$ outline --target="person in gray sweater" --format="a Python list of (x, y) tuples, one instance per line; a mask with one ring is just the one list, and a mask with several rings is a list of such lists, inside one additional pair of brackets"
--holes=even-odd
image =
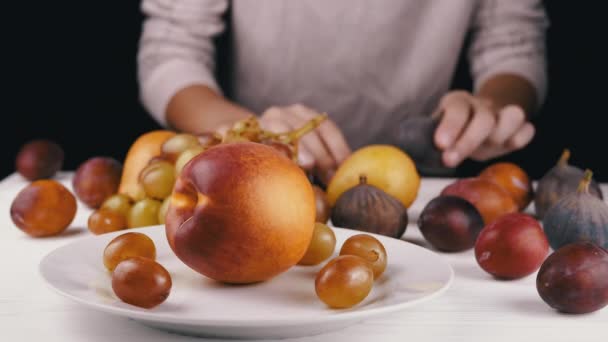
[[(298, 159), (303, 167), (315, 170), (320, 179), (327, 179), (341, 162), (356, 148), (384, 140), (394, 126), (409, 116), (440, 114), (440, 123), (433, 136), (446, 167), (457, 167), (464, 159), (487, 160), (525, 147), (534, 136), (535, 130), (529, 119), (542, 103), (546, 92), (545, 37), (548, 21), (541, 0), (378, 0), (294, 0), (142, 0), (142, 10), (146, 16), (138, 54), (138, 74), (141, 99), (146, 108), (159, 123), (180, 131), (197, 132), (220, 130), (249, 115), (258, 115), (264, 127), (278, 132), (293, 129), (323, 111), (331, 118), (301, 140)], [(229, 25), (232, 31), (232, 98), (226, 98), (214, 77), (216, 65), (214, 39)], [(467, 35), (471, 37), (467, 50), (474, 84), (473, 91), (449, 89)], [(230, 22), (225, 22), (225, 13), (230, 6)]]

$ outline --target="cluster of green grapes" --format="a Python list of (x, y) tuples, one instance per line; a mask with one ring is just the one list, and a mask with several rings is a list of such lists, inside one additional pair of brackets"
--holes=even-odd
[(301, 127), (293, 131), (278, 133), (263, 130), (257, 118), (253, 116), (237, 122), (223, 135), (213, 132), (204, 133), (196, 136), (191, 134), (183, 133), (177, 134), (167, 139), (161, 146), (161, 154), (149, 160), (148, 164), (139, 175), (139, 181), (145, 193), (145, 197), (134, 202), (130, 197), (124, 194), (115, 194), (107, 198), (98, 210), (92, 213), (88, 221), (89, 230), (96, 234), (100, 234), (124, 229), (164, 224), (172, 191), (178, 175), (187, 163), (193, 158), (207, 149), (219, 144), (249, 141), (264, 144), (272, 147), (286, 156), (296, 162), (298, 141), (304, 135), (313, 130), (326, 119), (327, 115), (319, 115), (308, 122)]

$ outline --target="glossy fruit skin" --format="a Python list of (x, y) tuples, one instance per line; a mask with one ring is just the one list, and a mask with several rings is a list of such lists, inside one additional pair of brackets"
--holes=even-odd
[(137, 138), (135, 142), (130, 147), (124, 162), (124, 166), (119, 188), (118, 193), (127, 195), (134, 201), (138, 201), (144, 198), (145, 194), (142, 186), (139, 182), (139, 177), (142, 169), (148, 165), (149, 161), (153, 158), (161, 155), (161, 147), (164, 142), (175, 135), (175, 132), (164, 130), (155, 130), (144, 134)]
[(336, 238), (333, 230), (323, 223), (316, 222), (312, 238), (307, 250), (303, 257), (298, 263), (298, 265), (307, 265), (305, 266), (317, 265), (331, 257), (335, 249), (336, 242)]
[(10, 213), (13, 223), (24, 232), (33, 237), (41, 237), (57, 235), (65, 230), (70, 224), (76, 215), (77, 207), (76, 200), (73, 194), (59, 182), (52, 180), (38, 180), (33, 182), (20, 191), (11, 204)]
[(99, 208), (105, 199), (117, 193), (120, 182), (122, 167), (121, 163), (112, 158), (106, 157), (95, 157), (86, 161), (77, 168), (72, 184), (77, 198), (90, 208)]
[(542, 299), (551, 307), (566, 313), (581, 314), (599, 310), (608, 305), (608, 251), (590, 242), (578, 242), (562, 247), (548, 257), (539, 270), (536, 281), (537, 290)]
[(551, 207), (546, 213), (543, 220), (543, 226), (551, 247), (556, 250), (568, 244), (579, 241), (590, 241), (604, 248), (608, 248), (608, 206), (600, 199), (595, 196), (590, 194), (588, 189), (583, 189), (564, 196)]
[(166, 218), (166, 233), (169, 244), (179, 259), (196, 271), (210, 278), (227, 283), (251, 283), (267, 280), (285, 271), (297, 263), (304, 256), (312, 237), (315, 221), (315, 199), (311, 184), (303, 171), (294, 163), (272, 148), (259, 143), (244, 142), (217, 145), (192, 159), (183, 169), (176, 183)]
[(450, 252), (458, 252), (470, 249), (474, 246), (477, 238), (484, 225), (483, 219), (477, 209), (469, 202), (459, 197), (453, 196), (439, 196), (428, 203), (423, 210), (419, 217), (418, 224), (420, 230), (425, 239), (435, 248), (441, 251)]
[(197, 155), (205, 151), (206, 148), (201, 146), (193, 146), (195, 147), (191, 147), (184, 151), (180, 154), (175, 162), (175, 171), (176, 177), (180, 173), (185, 165), (193, 158)]
[(197, 137), (191, 134), (181, 133), (174, 136), (168, 139), (162, 144), (161, 149), (161, 154), (165, 157), (172, 162), (175, 162), (179, 155), (186, 150), (192, 147), (200, 146), (199, 141)]
[(367, 261), (357, 256), (349, 255), (343, 255), (335, 258), (328, 262), (319, 272), (315, 280), (315, 288), (318, 298), (331, 308), (348, 308), (358, 304), (366, 298), (372, 289), (374, 278), (372, 269)]
[[(563, 196), (576, 192), (579, 184), (584, 175), (584, 171), (577, 167), (568, 164), (569, 153), (566, 149), (559, 162), (539, 180), (534, 199), (537, 217), (542, 220), (549, 209)], [(600, 186), (593, 180), (589, 187), (589, 193), (603, 200), (603, 195)]]
[(499, 186), (489, 180), (478, 178), (465, 178), (455, 182), (443, 189), (440, 195), (448, 195), (460, 197), (468, 201), (475, 206), (483, 218), (486, 225), (491, 223), (502, 215), (517, 212), (518, 208), (515, 202), (507, 192)]
[(371, 266), (375, 280), (379, 279), (386, 269), (387, 265), (387, 253), (381, 242), (373, 236), (366, 234), (358, 234), (350, 237), (343, 243), (339, 255), (352, 255), (360, 257), (367, 261)]
[(137, 257), (133, 257), (119, 263), (112, 274), (112, 287), (115, 293), (123, 302), (140, 307), (150, 309), (160, 304), (166, 300), (170, 293), (172, 285), (171, 277), (169, 273), (164, 267), (153, 260), (147, 258)]
[(327, 199), (326, 193), (322, 190), (319, 186), (313, 185), (313, 190), (315, 194), (316, 212), (316, 222), (325, 223), (329, 220), (331, 213), (331, 208)]
[(17, 155), (15, 163), (16, 169), (23, 177), (30, 181), (49, 178), (53, 177), (62, 167), (64, 159), (64, 151), (59, 145), (51, 141), (42, 139), (31, 141), (22, 146)]
[(162, 204), (160, 201), (147, 198), (144, 199), (135, 203), (130, 210), (127, 216), (127, 224), (129, 228), (135, 228), (155, 225), (159, 224), (158, 218), (158, 214), (160, 210)]
[(168, 197), (164, 199), (159, 209), (158, 214), (158, 220), (159, 224), (165, 224), (165, 220), (171, 200), (171, 197)]
[(434, 139), (434, 134), (439, 123), (439, 120), (430, 116), (415, 116), (411, 115), (402, 120), (395, 128), (392, 134), (392, 140), (412, 158), (421, 174), (429, 176), (447, 176), (453, 174), (455, 169), (446, 167), (443, 163), (442, 152), (436, 145)]
[(143, 187), (147, 197), (161, 200), (167, 197), (171, 194), (176, 177), (175, 174), (175, 169), (174, 165), (166, 161), (159, 161), (144, 168), (140, 175), (140, 182)]
[(509, 193), (516, 203), (520, 211), (523, 211), (533, 199), (533, 189), (531, 180), (525, 171), (514, 163), (503, 162), (493, 164), (484, 169), (479, 175), (480, 178), (487, 179), (495, 183), (500, 186)]
[(327, 190), (328, 200), (332, 208), (343, 193), (359, 184), (360, 175), (366, 175), (368, 184), (375, 186), (397, 199), (407, 208), (411, 205), (417, 196), (420, 185), (420, 178), (413, 160), (405, 153), (396, 147), (388, 145), (369, 145), (356, 151), (341, 164), (329, 183)]
[(100, 209), (105, 209), (119, 213), (126, 217), (131, 208), (133, 203), (131, 201), (129, 197), (123, 194), (116, 194), (107, 198), (101, 205)]
[(397, 200), (376, 187), (366, 183), (365, 176), (362, 176), (360, 184), (343, 193), (337, 201), (332, 210), (331, 219), (333, 224), (339, 227), (354, 229), (367, 232), (379, 234), (396, 238), (400, 238), (404, 233), (408, 223), (407, 209)]
[(129, 232), (120, 235), (111, 240), (105, 248), (103, 254), (103, 259), (104, 265), (108, 271), (112, 272), (117, 265), (122, 261), (132, 257), (144, 257), (154, 260), (156, 257), (156, 249), (153, 240), (144, 234), (135, 232)]
[(98, 209), (92, 213), (89, 217), (87, 226), (88, 226), (89, 231), (96, 235), (112, 232), (120, 230), (127, 228), (127, 221), (125, 216), (120, 213), (106, 209)]
[(478, 263), (485, 271), (500, 279), (515, 279), (524, 277), (535, 272), (542, 264), (549, 251), (549, 244), (538, 221), (528, 215), (520, 213), (512, 213), (503, 216), (484, 228), (480, 233), (475, 245), (475, 256)]

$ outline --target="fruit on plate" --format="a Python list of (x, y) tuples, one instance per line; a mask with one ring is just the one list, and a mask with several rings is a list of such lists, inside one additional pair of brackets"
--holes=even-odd
[(164, 199), (159, 209), (158, 214), (158, 220), (159, 224), (165, 224), (165, 220), (169, 205), (171, 201), (171, 197), (168, 197)]
[(315, 288), (318, 298), (331, 308), (348, 308), (356, 305), (365, 299), (370, 292), (373, 286), (374, 277), (372, 269), (369, 262), (360, 257), (352, 255), (341, 255), (328, 262), (318, 273), (315, 280)]
[(116, 194), (107, 198), (102, 204), (100, 208), (105, 209), (119, 213), (126, 217), (128, 214), (132, 206), (132, 203), (129, 197), (123, 194)]
[(326, 193), (317, 185), (313, 185), (313, 190), (315, 194), (316, 208), (316, 222), (326, 223), (328, 221), (331, 214), (331, 208), (327, 199)]
[(525, 171), (515, 163), (502, 162), (493, 164), (484, 169), (479, 175), (479, 177), (493, 182), (500, 186), (509, 193), (516, 203), (520, 211), (523, 211), (530, 203), (533, 197), (533, 189), (531, 180)]
[(396, 147), (388, 145), (371, 145), (357, 150), (341, 164), (329, 183), (327, 190), (327, 194), (330, 205), (334, 207), (338, 199), (343, 193), (359, 184), (361, 175), (366, 175), (368, 184), (376, 187), (397, 199), (407, 208), (411, 205), (417, 195), (420, 184), (420, 178), (413, 161), (408, 155)]
[(145, 167), (140, 174), (140, 182), (147, 197), (161, 200), (167, 197), (171, 194), (176, 178), (174, 165), (166, 161), (159, 161)]
[(590, 242), (577, 242), (562, 247), (548, 257), (539, 270), (536, 281), (537, 290), (542, 299), (550, 306), (562, 312), (580, 314), (596, 311), (608, 305), (608, 251)]
[(112, 288), (114, 292), (123, 302), (140, 307), (150, 309), (160, 304), (166, 300), (170, 293), (172, 285), (171, 277), (168, 271), (161, 265), (152, 259), (140, 257), (132, 257), (119, 263), (112, 273)]
[(87, 227), (93, 234), (97, 235), (120, 230), (127, 228), (127, 222), (126, 218), (123, 214), (107, 209), (98, 209), (92, 213), (89, 217)]
[(521, 213), (512, 213), (503, 216), (484, 228), (480, 233), (475, 245), (475, 257), (482, 269), (498, 278), (505, 279), (515, 279), (524, 277), (538, 270), (548, 254), (549, 246), (547, 239), (539, 223), (531, 216)]
[(147, 166), (149, 161), (155, 157), (160, 156), (161, 152), (161, 146), (166, 140), (175, 135), (175, 132), (164, 130), (156, 130), (141, 135), (130, 147), (124, 162), (124, 166), (118, 191), (119, 193), (129, 196), (134, 202), (144, 198), (145, 194), (142, 186), (139, 182), (139, 177), (143, 168)]
[(339, 255), (352, 255), (360, 257), (367, 261), (370, 265), (372, 269), (375, 281), (385, 272), (387, 265), (387, 254), (385, 249), (381, 242), (373, 236), (366, 234), (358, 234), (350, 237), (344, 242), (340, 251)]
[(27, 180), (31, 181), (53, 177), (57, 171), (61, 169), (64, 159), (64, 151), (59, 145), (51, 141), (42, 139), (31, 141), (22, 146), (17, 155), (15, 163), (17, 171)]
[(33, 237), (40, 237), (56, 235), (64, 231), (70, 224), (75, 216), (77, 208), (76, 200), (73, 194), (60, 183), (54, 180), (38, 180), (33, 182), (20, 191), (12, 203), (10, 209), (11, 218), (14, 224), (24, 232)]
[(95, 157), (86, 161), (78, 167), (74, 176), (72, 184), (76, 195), (78, 199), (91, 208), (96, 208), (100, 207), (104, 200), (113, 195), (117, 192), (120, 181), (122, 166), (120, 162), (112, 158), (106, 157)]
[(193, 135), (184, 133), (180, 133), (173, 136), (168, 139), (162, 144), (161, 149), (161, 154), (171, 162), (174, 163), (180, 154), (186, 150), (192, 147), (200, 146), (199, 141), (197, 137)]
[(175, 171), (176, 175), (178, 175), (186, 164), (188, 162), (197, 155), (203, 152), (206, 148), (205, 148), (201, 146), (195, 146), (189, 148), (181, 153), (178, 157), (175, 163)]
[(336, 243), (336, 238), (333, 230), (323, 223), (317, 222), (314, 229), (311, 241), (303, 257), (298, 263), (300, 265), (317, 265), (331, 257), (334, 251)]
[(180, 260), (196, 271), (210, 278), (227, 283), (251, 283), (267, 280), (290, 268), (304, 256), (312, 237), (315, 223), (315, 199), (311, 184), (305, 174), (298, 166), (271, 147), (256, 143), (245, 142), (218, 145), (198, 155), (185, 166), (176, 182), (166, 218), (166, 234), (170, 246)]
[(418, 225), (423, 237), (435, 248), (441, 251), (450, 252), (457, 252), (467, 250), (473, 247), (478, 236), (484, 225), (483, 219), (477, 209), (469, 202), (459, 197), (453, 196), (439, 196), (428, 203), (419, 216)]
[(395, 238), (400, 238), (405, 231), (408, 221), (407, 211), (401, 202), (386, 193), (375, 186), (367, 184), (367, 176), (361, 175), (359, 184), (343, 193), (336, 202), (331, 215), (332, 223), (336, 226), (364, 231), (389, 236)]
[(392, 140), (414, 160), (417, 168), (423, 175), (446, 176), (452, 174), (455, 169), (446, 167), (443, 163), (442, 152), (436, 145), (434, 139), (434, 134), (439, 123), (439, 118), (435, 116), (412, 116), (408, 116), (395, 126), (392, 136)]
[(478, 178), (467, 178), (458, 180), (444, 188), (440, 195), (448, 195), (460, 197), (468, 201), (475, 206), (483, 218), (486, 225), (491, 223), (501, 216), (506, 214), (516, 212), (518, 208), (515, 202), (509, 194), (501, 187), (486, 179)]
[(604, 248), (608, 248), (608, 206), (600, 199), (595, 196), (590, 194), (589, 189), (592, 178), (592, 172), (587, 169), (583, 178), (580, 182), (578, 190), (564, 196), (558, 201), (546, 212), (543, 222), (544, 229), (552, 249), (556, 250), (565, 245), (579, 241), (590, 241)]
[[(565, 149), (556, 166), (550, 170), (539, 180), (534, 199), (536, 213), (538, 218), (543, 219), (547, 211), (562, 197), (577, 191), (580, 181), (583, 177), (585, 171), (575, 166), (569, 165), (568, 161), (570, 157), (570, 151)], [(593, 180), (589, 186), (589, 193), (603, 200), (603, 194), (598, 184)]]
[(133, 228), (156, 225), (159, 224), (158, 215), (162, 204), (160, 201), (148, 198), (144, 198), (133, 205), (130, 210), (127, 216), (127, 224), (129, 228)]
[(154, 260), (156, 257), (156, 249), (153, 240), (144, 234), (136, 232), (129, 232), (120, 235), (111, 240), (105, 248), (103, 254), (103, 261), (104, 265), (108, 271), (112, 272), (120, 262), (131, 257), (144, 257)]

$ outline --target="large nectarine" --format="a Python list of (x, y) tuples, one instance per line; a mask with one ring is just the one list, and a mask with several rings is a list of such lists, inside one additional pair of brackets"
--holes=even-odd
[(311, 239), (315, 223), (315, 197), (312, 187), (305, 174), (297, 165), (271, 147), (254, 142), (224, 144), (213, 147), (198, 155), (186, 164), (177, 180), (166, 217), (166, 232), (169, 244), (177, 256), (187, 265), (201, 274), (222, 282), (233, 283), (252, 283), (266, 280), (286, 270), (297, 263), (305, 254)]

